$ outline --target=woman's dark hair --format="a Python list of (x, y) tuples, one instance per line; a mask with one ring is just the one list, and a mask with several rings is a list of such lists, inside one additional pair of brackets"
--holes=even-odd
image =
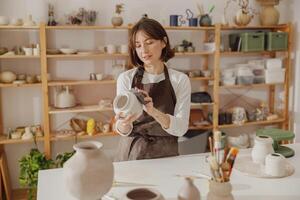
[(165, 62), (174, 57), (174, 51), (170, 49), (170, 44), (169, 39), (165, 30), (161, 24), (155, 20), (148, 18), (144, 17), (135, 24), (131, 30), (129, 36), (129, 51), (131, 64), (134, 66), (143, 66), (143, 63), (139, 58), (136, 52), (135, 45), (135, 38), (138, 31), (142, 31), (151, 38), (156, 40), (160, 40), (164, 42), (165, 42), (166, 46), (165, 47), (162, 51), (160, 59), (164, 62)]

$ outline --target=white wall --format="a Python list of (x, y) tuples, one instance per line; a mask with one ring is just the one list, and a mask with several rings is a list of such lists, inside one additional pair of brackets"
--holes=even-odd
[[(99, 14), (97, 23), (101, 25), (110, 25), (110, 20), (113, 14), (115, 4), (122, 2), (125, 4), (124, 21), (125, 24), (136, 22), (145, 12), (150, 17), (158, 20), (164, 25), (168, 25), (170, 14), (185, 14), (185, 9), (190, 8), (195, 14), (197, 13), (196, 2), (202, 2), (206, 11), (213, 3), (216, 7), (213, 13), (213, 22), (220, 22), (222, 17), (224, 2), (223, 0), (204, 0), (200, 1), (194, 0), (167, 0), (163, 1), (159, 0), (127, 0), (123, 1), (109, 0), (67, 0), (61, 1), (55, 0), (51, 0), (55, 7), (56, 20), (65, 21), (65, 15), (81, 7), (98, 10)], [(28, 89), (2, 89), (2, 105), (4, 112), (4, 129), (6, 130), (10, 127), (42, 123), (41, 114), (42, 102), (40, 89), (35, 88)], [(95, 49), (98, 45), (113, 44), (123, 44), (127, 42), (127, 35), (126, 31), (53, 31), (49, 33), (48, 44), (49, 48), (58, 48), (66, 46), (83, 49)], [(61, 79), (66, 77), (82, 79), (87, 79), (90, 72), (98, 72), (111, 73), (112, 60), (87, 60), (83, 61), (49, 61), (49, 68), (52, 78)], [(34, 20), (41, 21), (46, 21), (47, 17), (47, 1), (39, 0), (0, 0), (0, 15), (5, 15), (14, 18), (24, 18), (29, 14), (33, 15)], [(113, 97), (115, 93), (115, 86), (80, 86), (75, 89), (78, 98), (81, 102), (88, 103), (96, 103), (102, 98)], [(27, 153), (34, 144), (15, 144), (13, 145), (6, 145), (6, 149), (13, 186), (14, 188), (18, 187), (18, 165), (17, 161), (25, 152)], [(15, 45), (24, 45), (38, 42), (38, 35), (35, 31), (24, 32), (16, 31), (12, 32), (4, 31), (0, 31), (0, 44), (11, 47)], [(37, 74), (40, 72), (39, 65), (39, 61), (32, 61), (25, 60), (21, 61), (1, 61), (1, 70), (8, 69), (21, 73)], [(201, 48), (201, 33), (193, 32), (178, 32), (170, 31), (169, 35), (173, 44), (177, 44), (184, 39), (190, 39), (197, 47), (197, 49)], [(183, 68), (197, 68), (201, 63), (201, 59), (197, 58), (181, 59), (174, 59), (171, 63), (172, 67)], [(54, 157), (57, 152), (70, 151), (74, 141), (61, 141), (52, 143)], [(104, 143), (105, 151), (111, 155), (116, 147), (118, 138), (107, 137), (98, 139)], [(289, 6), (287, 1), (282, 1), (279, 7), (282, 12), (281, 23), (289, 21), (290, 16), (282, 10), (289, 10), (289, 12), (299, 6), (299, 2), (295, 0), (296, 7)], [(69, 120), (74, 115), (59, 115), (51, 117), (53, 130)], [(233, 15), (237, 7), (236, 5), (231, 5), (229, 14)], [(241, 61), (228, 59), (226, 63), (233, 64)], [(99, 114), (103, 120), (110, 120), (107, 115)], [(193, 91), (199, 90), (199, 84), (193, 84)], [(258, 20), (256, 16), (251, 24), (258, 24)], [(256, 2), (254, 1), (252, 6), (257, 7)], [(38, 145), (43, 151), (43, 144)], [(256, 96), (252, 92), (249, 96)], [(53, 98), (49, 99), (52, 103)]]

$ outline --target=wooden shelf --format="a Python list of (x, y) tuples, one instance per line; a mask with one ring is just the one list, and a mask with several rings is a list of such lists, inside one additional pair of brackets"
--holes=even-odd
[(209, 130), (213, 128), (213, 126), (211, 125), (207, 125), (209, 126), (189, 126), (189, 130)]
[(282, 25), (268, 26), (221, 26), (221, 30), (245, 30), (260, 29), (282, 29), (287, 27), (287, 25), (285, 24), (280, 24)]
[(214, 53), (215, 52), (201, 51), (199, 52), (191, 52), (175, 53), (175, 56), (200, 56), (213, 55)]
[(76, 58), (80, 59), (85, 58), (89, 59), (90, 58), (98, 58), (115, 57), (113, 58), (117, 57), (128, 58), (129, 54), (123, 54), (119, 53), (109, 54), (101, 53), (103, 54), (61, 54), (51, 55), (47, 55), (47, 58), (57, 58), (61, 59), (66, 58)]
[(264, 125), (273, 124), (282, 123), (286, 120), (282, 119), (277, 119), (275, 120), (261, 121), (247, 122), (241, 125), (231, 124), (220, 125), (217, 127), (222, 128), (226, 128), (241, 127), (245, 126), (260, 125)]
[(39, 30), (40, 27), (38, 26), (20, 26), (4, 25), (0, 25), (0, 29), (16, 30), (23, 30), (21, 29), (30, 30)]
[(92, 112), (100, 112), (113, 111), (113, 109), (111, 108), (102, 109), (97, 105), (85, 105), (83, 106), (77, 106), (72, 108), (68, 108), (62, 109), (64, 108), (59, 108), (49, 107), (49, 114), (56, 114), (71, 113), (75, 113)]
[(267, 56), (277, 53), (287, 53), (287, 51), (266, 51), (250, 52), (244, 52), (230, 51), (226, 51), (224, 52), (220, 52), (221, 56), (249, 56), (264, 55), (269, 55)]
[(278, 85), (283, 85), (283, 83), (274, 83), (266, 84), (268, 83), (264, 83), (262, 84), (258, 84), (242, 85), (232, 85), (224, 86), (220, 86), (221, 89), (236, 89), (251, 88), (264, 87), (268, 87)]
[(205, 106), (212, 106), (215, 104), (213, 103), (191, 103), (191, 109), (200, 109), (204, 107)]
[(18, 55), (14, 55), (8, 56), (2, 55), (1, 54), (0, 59), (38, 59), (41, 57), (39, 56), (32, 56)]
[(97, 26), (99, 25), (93, 26), (89, 26), (73, 25), (61, 25), (57, 26), (46, 26), (46, 29), (51, 30), (127, 30), (131, 28), (128, 26), (115, 27), (113, 26)]
[(37, 83), (27, 84), (28, 83), (24, 84), (16, 84), (12, 83), (10, 84), (0, 83), (0, 88), (3, 87), (1, 88), (14, 87), (33, 87), (37, 86), (41, 87), (41, 83)]
[[(25, 143), (32, 143), (35, 141), (32, 139), (25, 140), (19, 139), (7, 139), (7, 136), (2, 134), (1, 136), (0, 134), (0, 144), (10, 144)], [(44, 141), (44, 137), (37, 137), (36, 141)]]
[[(97, 133), (91, 136), (87, 135), (77, 136), (77, 139), (90, 139), (99, 137), (108, 136), (118, 136), (118, 134), (114, 132), (110, 132), (106, 133)], [(54, 132), (53, 134), (52, 132), (51, 137), (51, 141), (69, 140), (75, 140), (76, 136), (75, 135), (71, 136), (63, 137), (56, 137)]]
[(214, 26), (204, 27), (196, 27), (180, 26), (165, 26), (163, 27), (167, 30), (192, 30), (199, 31), (204, 30), (202, 31), (213, 30), (216, 28)]
[(215, 78), (211, 77), (194, 77), (189, 79), (192, 81), (203, 81), (212, 80)]
[(62, 80), (58, 81), (52, 81), (48, 82), (48, 86), (53, 86), (70, 85), (86, 85), (103, 84), (114, 84), (117, 82), (114, 80), (100, 80), (102, 81), (94, 80)]

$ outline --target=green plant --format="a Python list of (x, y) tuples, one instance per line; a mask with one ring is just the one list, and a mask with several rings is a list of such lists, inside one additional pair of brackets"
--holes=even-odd
[(64, 163), (74, 155), (75, 151), (71, 151), (73, 152), (67, 152), (60, 154), (57, 155), (55, 160), (55, 164), (57, 168), (63, 167)]
[(24, 156), (19, 160), (20, 168), (20, 172), (19, 181), (20, 185), (25, 187), (29, 187), (29, 195), (28, 199), (31, 200), (35, 199), (38, 180), (38, 172), (39, 170), (48, 169), (54, 167), (54, 163), (52, 159), (47, 159), (44, 154), (39, 151), (38, 149), (34, 148), (32, 149), (31, 149), (30, 153)]

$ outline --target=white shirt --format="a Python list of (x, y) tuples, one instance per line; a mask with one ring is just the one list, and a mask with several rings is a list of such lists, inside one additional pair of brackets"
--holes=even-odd
[[(191, 95), (191, 85), (188, 76), (181, 72), (168, 68), (169, 77), (176, 96), (176, 103), (174, 111), (174, 115), (170, 115), (170, 125), (168, 129), (163, 129), (169, 134), (180, 137), (185, 134), (188, 129), (189, 122)], [(131, 88), (133, 78), (136, 72), (137, 68), (133, 68), (119, 75), (117, 82), (117, 95), (121, 94), (125, 91), (129, 91)], [(161, 81), (165, 79), (164, 72), (160, 74), (150, 74), (145, 71), (143, 76), (142, 83), (145, 84), (152, 83), (156, 83)], [(118, 133), (124, 136), (124, 135), (128, 135), (132, 130), (127, 134)], [(119, 119), (115, 125), (118, 127)]]

